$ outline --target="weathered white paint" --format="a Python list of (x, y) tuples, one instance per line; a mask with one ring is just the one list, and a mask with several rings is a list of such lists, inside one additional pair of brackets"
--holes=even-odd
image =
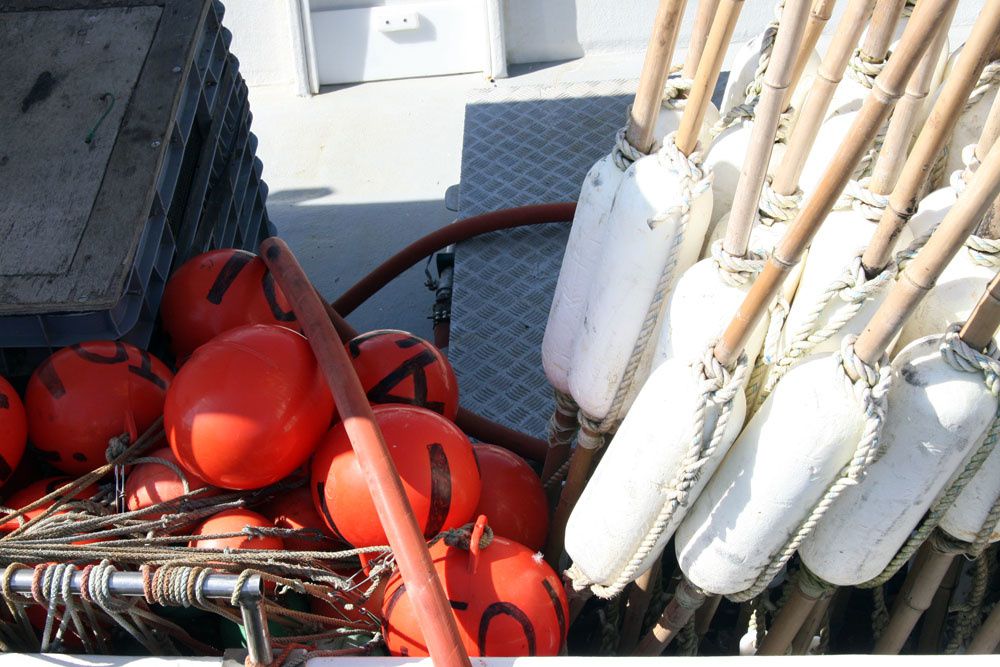
[(293, 45), (291, 20), (292, 4), (298, 0), (229, 0), (224, 3), (226, 8), (223, 23), (233, 34), (231, 50), (240, 61), (240, 72), (250, 86), (297, 86), (296, 51)]
[(870, 580), (882, 572), (901, 547), (953, 475), (962, 468), (966, 459), (975, 449), (996, 413), (998, 400), (990, 394), (981, 374), (956, 370), (944, 360), (939, 350), (943, 337), (935, 335), (923, 338), (902, 349), (893, 360), (893, 381), (888, 394), (888, 412), (880, 440), (885, 453), (870, 468), (859, 484), (847, 488), (832, 504), (812, 535), (800, 546), (800, 556), (811, 571), (827, 582), (840, 586), (853, 586)]
[(697, 586), (712, 593), (731, 594), (746, 590), (793, 534), (851, 457), (863, 430), (863, 412), (852, 391), (846, 388), (834, 355), (810, 359), (790, 371), (751, 419), (675, 533), (679, 565), (687, 578)]
[[(569, 383), (572, 395), (584, 412), (594, 419), (603, 419), (610, 410), (666, 262), (671, 254), (676, 255), (676, 277), (697, 261), (711, 213), (710, 187), (694, 198), (686, 228), (675, 253), (670, 252), (677, 242), (677, 232), (682, 222), (681, 207), (685, 202), (685, 183), (668, 156), (658, 153), (638, 160), (627, 171), (617, 193), (607, 225), (615, 231), (607, 237), (601, 257), (593, 270), (600, 278), (592, 287), (581, 332), (577, 338), (571, 364)], [(643, 377), (636, 377), (637, 385), (641, 385)]]
[[(1000, 494), (1000, 447), (996, 447), (970, 481), (953, 505), (945, 515), (939, 527), (953, 537), (970, 543), (974, 541), (979, 531), (983, 528), (991, 508)], [(991, 527), (990, 542), (1000, 541), (1000, 524)]]
[[(705, 166), (713, 171), (713, 211), (725, 212), (732, 208), (733, 200), (751, 138), (754, 122), (747, 120), (739, 123), (719, 134), (706, 153), (705, 158)], [(785, 143), (778, 143), (773, 145), (769, 160), (768, 173), (772, 174), (781, 161), (787, 148)]]
[[(701, 394), (699, 379), (686, 361), (674, 359), (657, 368), (647, 380), (584, 490), (567, 524), (565, 546), (575, 566), (594, 582), (609, 585), (615, 582), (649, 532), (667, 499), (666, 489), (679, 470), (694, 437), (693, 420)], [(745, 400), (741, 390), (734, 400), (731, 416), (715, 455), (701, 468), (701, 474), (689, 497), (696, 498), (738, 434), (745, 417)], [(635, 571), (636, 576), (648, 569), (661, 552), (683, 518), (687, 505), (677, 508), (652, 548)], [(719, 415), (714, 405), (706, 411), (705, 442), (711, 439)]]
[[(833, 211), (826, 219), (812, 242), (787, 319), (782, 330), (781, 349), (786, 349), (789, 342), (813, 311), (831, 284), (840, 279), (856, 257), (869, 243), (878, 226), (853, 210)], [(852, 334), (859, 334), (884, 299), (888, 285), (867, 301), (858, 313), (843, 326), (840, 331), (815, 347), (810, 354), (819, 354), (838, 351), (845, 336)], [(836, 295), (825, 307), (820, 316), (818, 328), (840, 317), (851, 305)], [(897, 247), (904, 248), (911, 242), (913, 236), (905, 227), (900, 234)]]
[[(724, 112), (745, 101), (747, 86), (753, 81), (758, 64), (763, 32), (755, 35), (738, 46), (734, 44), (730, 46), (732, 58), (721, 105)], [(820, 63), (820, 55), (814, 50), (797, 84), (790, 104), (796, 108), (800, 107), (805, 95), (811, 84)]]
[[(720, 336), (749, 291), (750, 285), (732, 286), (722, 280), (715, 260), (708, 258), (698, 262), (684, 273), (676, 284), (665, 311), (653, 358), (654, 368), (671, 359), (676, 358), (686, 362), (703, 358), (709, 348)], [(762, 345), (767, 323), (766, 318), (758, 324), (747, 343), (746, 350), (749, 367), (752, 368)]]

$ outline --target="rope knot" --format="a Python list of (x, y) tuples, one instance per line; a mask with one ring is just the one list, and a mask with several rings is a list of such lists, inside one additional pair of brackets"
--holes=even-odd
[(763, 187), (759, 205), (760, 219), (761, 223), (767, 226), (771, 226), (777, 222), (791, 222), (799, 211), (804, 194), (801, 188), (797, 188), (794, 194), (788, 195), (780, 194), (773, 189), (770, 176)]
[(693, 84), (693, 80), (672, 73), (665, 84), (662, 102), (662, 107), (670, 109), (678, 109), (683, 107), (687, 99)]
[(763, 269), (766, 259), (765, 254), (749, 251), (742, 257), (731, 254), (725, 250), (723, 240), (716, 240), (711, 247), (711, 256), (718, 270), (720, 278), (729, 285), (733, 287), (745, 286), (752, 282)]
[(866, 177), (859, 180), (850, 180), (836, 206), (841, 209), (849, 207), (863, 216), (871, 222), (878, 222), (888, 205), (889, 199), (888, 195), (883, 195), (872, 192), (869, 188), (870, 178)]
[(108, 463), (112, 463), (116, 459), (122, 456), (127, 449), (130, 443), (130, 438), (128, 433), (124, 433), (110, 438), (105, 452), (105, 456)]
[(956, 323), (949, 326), (945, 334), (939, 349), (944, 360), (955, 370), (973, 373), (979, 372), (983, 374), (984, 380), (992, 395), (996, 396), (1000, 395), (1000, 354), (995, 343), (991, 341), (989, 346), (985, 352), (977, 351), (960, 338), (962, 323)]
[(874, 81), (884, 68), (890, 54), (888, 52), (885, 59), (879, 59), (873, 58), (859, 49), (857, 49), (851, 57), (847, 71), (848, 76), (853, 80), (866, 88), (870, 89), (874, 87)]
[[(459, 527), (442, 532), (442, 539), (448, 546), (461, 549), (467, 551), (471, 551), (471, 543), (472, 535), (475, 524), (471, 522)], [(479, 548), (484, 549), (491, 545), (494, 539), (494, 533), (490, 525), (485, 525), (479, 540)]]
[(624, 172), (635, 162), (647, 155), (632, 145), (626, 137), (627, 128), (621, 128), (616, 135), (614, 146), (611, 153), (613, 162), (620, 170)]
[(979, 265), (990, 268), (996, 268), (1000, 267), (1000, 240), (991, 239), (973, 234), (968, 237), (965, 242), (966, 249), (973, 261)]

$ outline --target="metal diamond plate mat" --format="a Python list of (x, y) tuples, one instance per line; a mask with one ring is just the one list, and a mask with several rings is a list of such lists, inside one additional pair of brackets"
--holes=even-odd
[[(459, 245), (456, 252), (449, 355), (459, 379), (463, 405), (505, 425), (542, 438), (553, 406), (551, 390), (542, 369), (540, 347), (547, 317), (570, 225), (545, 225), (490, 234)], [(474, 93), (466, 105), (460, 193), (460, 218), (503, 208), (538, 203), (576, 200), (587, 169), (611, 149), (616, 131), (623, 125), (635, 90), (636, 81), (605, 81), (536, 86), (499, 87)]]

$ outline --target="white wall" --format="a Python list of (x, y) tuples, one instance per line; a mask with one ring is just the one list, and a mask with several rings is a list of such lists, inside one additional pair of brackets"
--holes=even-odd
[[(513, 64), (572, 59), (582, 55), (641, 51), (645, 48), (658, 0), (504, 0), (508, 60)], [(774, 16), (775, 0), (746, 0), (734, 36), (734, 42), (742, 42), (761, 31)], [(957, 43), (964, 39), (975, 17), (986, 0), (959, 0), (959, 7), (952, 29), (952, 42)], [(696, 2), (691, 0), (686, 9), (678, 41), (678, 53), (686, 48), (695, 14)], [(831, 33), (848, 0), (839, 0), (826, 32)]]
[(296, 73), (290, 20), (292, 0), (223, 0), (226, 9), (223, 22), (233, 35), (231, 50), (240, 61), (240, 71), (250, 86), (264, 86), (269, 85), (292, 86), (296, 85)]

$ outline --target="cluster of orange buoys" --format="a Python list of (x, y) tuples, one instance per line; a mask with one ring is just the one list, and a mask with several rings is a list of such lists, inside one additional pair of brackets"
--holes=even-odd
[[(26, 385), (23, 401), (7, 381), (0, 379), (0, 505), (17, 511), (67, 482), (106, 463), (109, 440), (126, 433), (134, 441), (162, 415), (168, 446), (151, 452), (125, 470), (125, 503), (129, 511), (142, 510), (202, 488), (201, 497), (228, 491), (261, 489), (290, 478), (306, 483), (253, 507), (222, 510), (193, 528), (191, 546), (212, 549), (331, 551), (388, 544), (362, 471), (308, 341), (297, 331), (295, 316), (262, 261), (251, 253), (227, 248), (193, 258), (176, 271), (166, 287), (160, 316), (176, 362), (176, 370), (147, 352), (120, 341), (90, 341), (58, 350), (37, 368)], [(487, 516), (494, 539), (479, 541), (483, 518), (472, 540), (435, 539), (430, 549), (470, 655), (557, 655), (569, 625), (567, 603), (559, 577), (535, 554), (547, 537), (549, 511), (539, 478), (527, 463), (507, 450), (487, 444), (474, 445), (452, 421), (458, 410), (458, 384), (448, 360), (431, 343), (403, 331), (385, 330), (364, 333), (346, 344), (417, 520), (428, 540)], [(398, 655), (426, 655), (415, 610), (410, 606), (402, 579), (396, 573), (364, 607), (381, 618), (389, 652)], [(281, 537), (244, 530), (248, 527), (296, 529), (303, 536)], [(0, 515), (0, 532), (9, 533), (21, 524)], [(98, 492), (96, 485), (78, 493), (85, 499)], [(36, 508), (24, 517), (30, 519), (44, 511)], [(159, 518), (155, 510), (142, 518)]]

